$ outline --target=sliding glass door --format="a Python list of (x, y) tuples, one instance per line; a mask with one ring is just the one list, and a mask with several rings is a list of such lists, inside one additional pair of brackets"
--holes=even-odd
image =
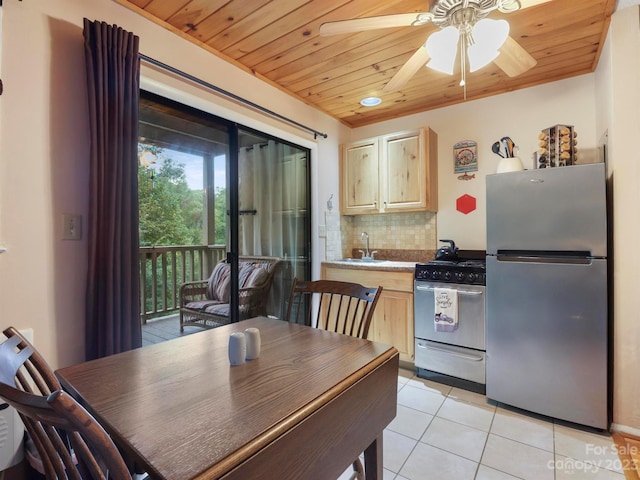
[[(263, 314), (283, 319), (286, 301), (293, 278), (310, 279), (309, 150), (143, 91), (140, 106), (139, 182), (140, 206), (141, 309), (143, 321), (178, 312), (180, 305), (180, 286), (186, 282), (206, 281), (221, 261), (229, 264), (227, 284), (213, 285), (205, 293), (228, 307), (210, 307), (229, 321), (236, 321), (248, 315)], [(266, 268), (270, 275), (268, 289), (258, 304), (248, 304), (247, 293), (264, 278), (261, 271), (251, 275), (250, 266)], [(214, 326), (216, 322), (203, 322), (208, 326)]]
[(241, 257), (269, 256), (279, 258), (281, 263), (275, 275), (268, 303), (268, 313), (281, 318), (285, 315), (283, 298), (289, 293), (293, 278), (310, 279), (310, 251), (308, 150), (244, 129), (239, 129), (238, 178), (239, 216), (239, 250)]

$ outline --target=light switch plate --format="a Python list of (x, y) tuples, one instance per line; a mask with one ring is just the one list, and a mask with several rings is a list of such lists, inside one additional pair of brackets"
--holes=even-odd
[(81, 240), (82, 236), (82, 216), (78, 214), (63, 214), (63, 227), (62, 240)]
[(318, 236), (322, 238), (326, 237), (327, 236), (327, 232), (326, 225), (319, 225), (318, 228)]

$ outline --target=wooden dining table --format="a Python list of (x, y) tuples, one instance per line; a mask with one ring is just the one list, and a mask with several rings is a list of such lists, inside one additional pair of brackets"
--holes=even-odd
[[(132, 457), (152, 478), (163, 479), (335, 479), (364, 451), (366, 479), (382, 479), (382, 433), (396, 414), (398, 351), (391, 346), (270, 318), (259, 317), (57, 370), (62, 385), (96, 417), (127, 456)], [(262, 347), (259, 358), (231, 367), (228, 358), (228, 342), (230, 334), (250, 327), (260, 329)]]

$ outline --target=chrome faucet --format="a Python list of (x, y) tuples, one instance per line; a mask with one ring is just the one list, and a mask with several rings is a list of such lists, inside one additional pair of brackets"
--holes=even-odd
[(366, 251), (360, 250), (358, 251), (363, 254), (362, 255), (362, 259), (369, 260), (373, 260), (373, 257), (376, 252), (377, 254), (377, 249), (370, 253), (369, 244), (369, 236), (367, 232), (362, 232), (361, 235), (361, 240), (366, 240)]

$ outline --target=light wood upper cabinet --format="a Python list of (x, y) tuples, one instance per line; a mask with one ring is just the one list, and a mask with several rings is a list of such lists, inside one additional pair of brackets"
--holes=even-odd
[(364, 141), (350, 144), (342, 147), (340, 180), (342, 196), (341, 202), (341, 210), (343, 214), (365, 213), (377, 213), (378, 209), (379, 187), (379, 139), (370, 139)]
[(415, 131), (400, 132), (342, 146), (341, 165), (341, 213), (346, 215), (380, 213), (400, 211), (437, 211), (437, 135), (431, 129), (423, 128)]

